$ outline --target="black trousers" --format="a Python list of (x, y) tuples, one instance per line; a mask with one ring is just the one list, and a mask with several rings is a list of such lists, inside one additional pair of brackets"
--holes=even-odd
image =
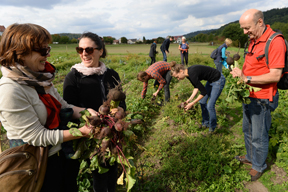
[[(169, 71), (162, 76), (165, 79), (166, 83), (164, 86), (165, 102), (169, 102), (170, 100), (170, 91), (169, 86), (172, 78), (171, 73), (171, 71)], [(156, 87), (160, 85), (160, 84), (156, 79), (154, 82), (154, 88), (158, 88)]]
[(62, 150), (61, 150), (57, 153), (49, 157), (48, 156), (47, 168), (43, 185), (41, 191), (42, 192), (78, 192), (78, 188), (76, 179), (79, 171), (79, 168), (80, 164), (78, 160), (66, 159), (66, 158)]
[(151, 64), (149, 65), (151, 65), (156, 62), (156, 61), (155, 57), (150, 57), (151, 59)]
[(113, 166), (108, 165), (106, 166), (100, 165), (106, 168), (109, 168), (109, 171), (105, 173), (102, 174), (98, 173), (98, 170), (94, 171), (92, 171), (93, 181), (93, 188), (94, 192), (115, 192), (116, 190), (117, 176), (117, 172), (118, 164), (116, 161)]
[(181, 57), (181, 62), (184, 66), (184, 58), (185, 60), (185, 64), (188, 65), (188, 51), (186, 52), (185, 50), (182, 54), (182, 51), (180, 51)]

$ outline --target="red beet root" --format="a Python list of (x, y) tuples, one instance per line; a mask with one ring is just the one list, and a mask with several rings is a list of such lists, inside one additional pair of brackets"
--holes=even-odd
[(115, 124), (114, 126), (116, 130), (116, 131), (120, 132), (121, 130), (122, 132), (124, 127), (122, 121), (118, 120)]
[(181, 109), (184, 109), (185, 105), (186, 105), (185, 102), (180, 102), (182, 103), (177, 106), (177, 107)]
[(126, 98), (126, 96), (122, 89), (122, 87), (120, 83), (119, 85), (118, 85), (114, 88), (109, 90), (107, 97), (108, 98), (114, 101), (124, 101)]
[(99, 108), (99, 110), (98, 110), (100, 114), (104, 115), (108, 115), (110, 112), (110, 99), (109, 101), (105, 101)]
[(109, 127), (106, 127), (102, 128), (102, 129), (98, 137), (98, 139), (101, 139), (105, 137), (109, 137), (111, 133), (111, 129)]
[(95, 127), (96, 127), (101, 124), (101, 119), (97, 116), (90, 116), (92, 117), (87, 117), (88, 120), (90, 124), (91, 125)]
[(122, 107), (118, 107), (118, 110), (115, 114), (115, 118), (117, 119), (121, 119), (125, 118), (126, 114), (123, 108)]

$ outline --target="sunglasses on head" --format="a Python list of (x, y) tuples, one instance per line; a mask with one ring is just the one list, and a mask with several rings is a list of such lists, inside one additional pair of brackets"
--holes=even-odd
[(33, 49), (33, 51), (40, 53), (41, 56), (46, 56), (50, 53), (51, 49), (51, 46), (50, 46), (46, 48)]
[(98, 48), (88, 47), (84, 49), (85, 48), (80, 47), (76, 47), (76, 49), (77, 53), (82, 54), (85, 49), (85, 51), (87, 54), (92, 54), (94, 51), (94, 49), (101, 50), (101, 48)]

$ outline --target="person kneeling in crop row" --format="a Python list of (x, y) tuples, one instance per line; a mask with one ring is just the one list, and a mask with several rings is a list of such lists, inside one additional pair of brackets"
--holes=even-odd
[[(202, 114), (202, 127), (209, 127), (210, 133), (214, 132), (217, 125), (217, 120), (216, 115), (215, 104), (223, 89), (226, 81), (224, 75), (217, 70), (211, 67), (202, 65), (194, 65), (188, 68), (187, 69), (184, 65), (172, 63), (171, 68), (171, 75), (179, 80), (184, 80), (182, 79), (188, 78), (192, 85), (195, 87), (189, 99), (185, 102), (185, 106), (184, 108), (186, 111), (190, 109), (199, 101), (201, 106)], [(201, 80), (207, 80), (205, 87), (201, 82)], [(194, 98), (200, 89), (200, 94), (195, 100)], [(209, 97), (209, 102), (208, 99)], [(208, 104), (207, 103), (208, 100)]]
[(164, 87), (165, 98), (165, 102), (169, 102), (170, 98), (170, 92), (169, 85), (172, 78), (170, 72), (171, 68), (170, 65), (171, 64), (164, 61), (160, 61), (153, 64), (144, 72), (145, 71), (140, 71), (137, 76), (137, 78), (138, 80), (143, 82), (143, 89), (141, 95), (142, 98), (144, 99), (146, 95), (148, 83), (149, 78), (150, 79), (154, 79), (159, 82), (160, 85), (159, 86), (156, 92), (152, 94), (156, 98), (160, 90)]

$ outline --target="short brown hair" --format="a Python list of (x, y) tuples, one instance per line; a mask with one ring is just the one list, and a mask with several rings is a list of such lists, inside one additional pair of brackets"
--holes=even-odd
[(6, 28), (1, 38), (0, 47), (0, 64), (4, 66), (13, 66), (17, 62), (23, 65), (22, 57), (27, 55), (31, 53), (33, 49), (41, 48), (44, 43), (50, 43), (52, 40), (50, 33), (44, 28), (38, 25), (29, 23), (22, 24), (15, 23)]
[(180, 64), (176, 64), (175, 60), (174, 62), (173, 60), (170, 64), (171, 70), (171, 72), (170, 72), (172, 76), (180, 72), (180, 70), (185, 70), (186, 68), (184, 65)]
[(137, 79), (140, 81), (143, 81), (145, 76), (149, 75), (144, 71), (140, 71), (137, 75)]

